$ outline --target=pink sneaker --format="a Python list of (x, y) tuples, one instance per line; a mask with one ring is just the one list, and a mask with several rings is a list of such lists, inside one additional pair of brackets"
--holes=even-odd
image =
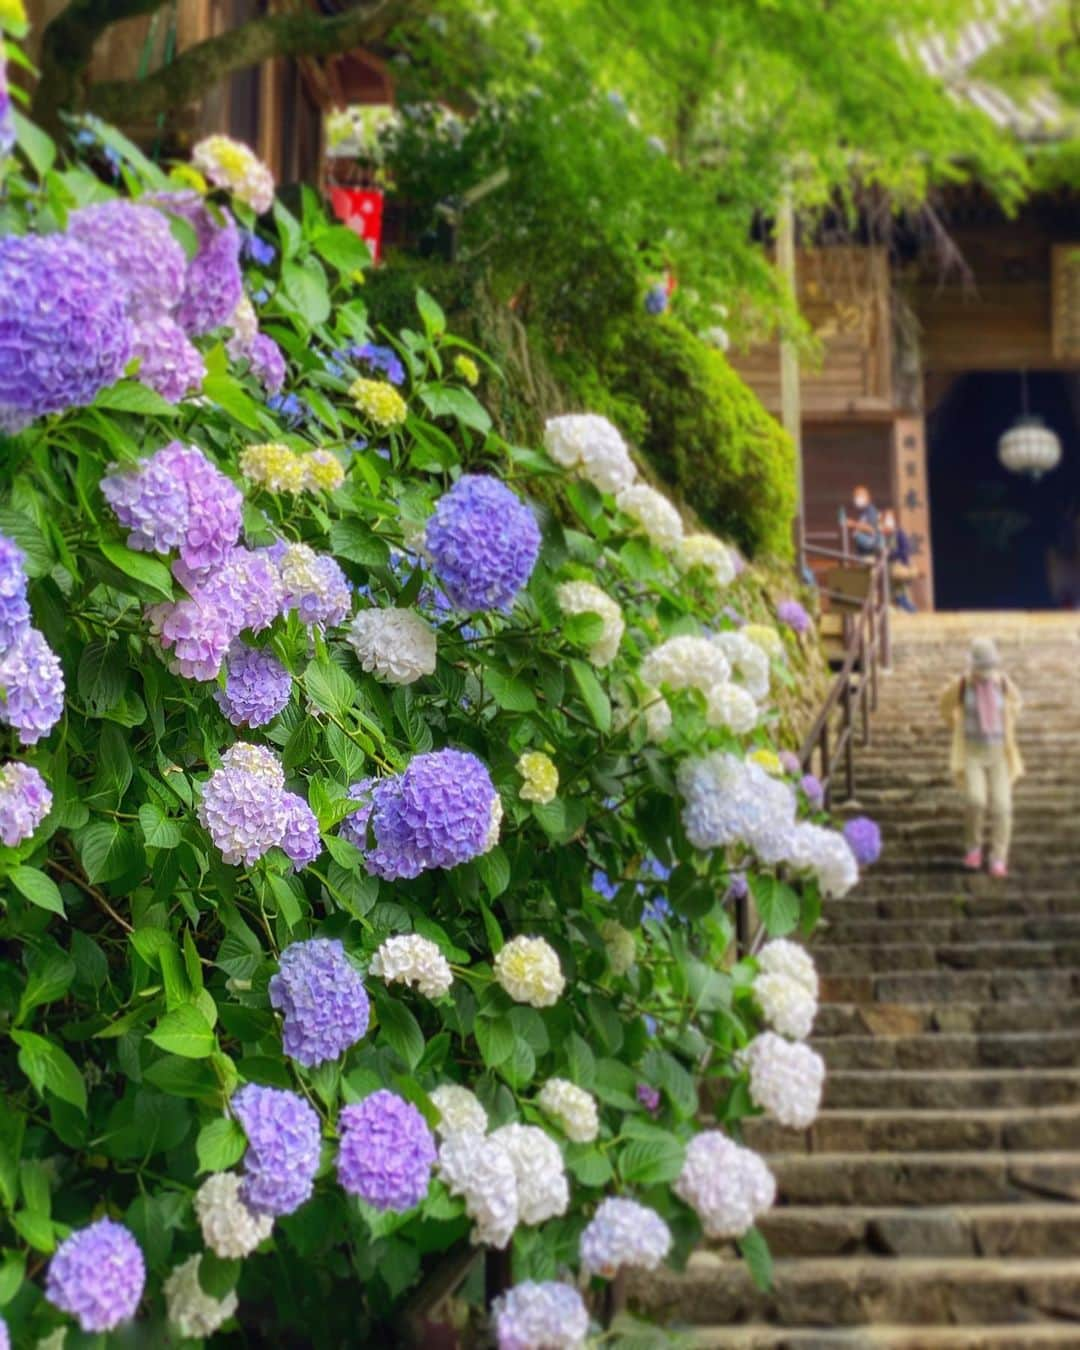
[(976, 848), (968, 852), (963, 861), (963, 866), (966, 870), (973, 871), (977, 871), (981, 869), (983, 862), (983, 855), (981, 849)]
[(992, 878), (999, 879), (1005, 879), (1008, 875), (1008, 870), (1006, 862), (1002, 860), (993, 860), (990, 865), (989, 873)]

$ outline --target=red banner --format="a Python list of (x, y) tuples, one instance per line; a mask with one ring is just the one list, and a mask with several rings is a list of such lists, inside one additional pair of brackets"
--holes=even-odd
[(381, 190), (336, 186), (331, 188), (331, 206), (338, 219), (364, 239), (371, 249), (375, 262), (380, 261), (384, 199), (384, 194)]

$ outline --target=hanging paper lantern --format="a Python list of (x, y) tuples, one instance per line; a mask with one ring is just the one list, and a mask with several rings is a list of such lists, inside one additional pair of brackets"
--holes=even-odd
[(998, 458), (1002, 465), (1011, 472), (1028, 474), (1036, 480), (1057, 467), (1062, 457), (1062, 449), (1059, 437), (1036, 416), (1022, 415), (1001, 437), (998, 444)]

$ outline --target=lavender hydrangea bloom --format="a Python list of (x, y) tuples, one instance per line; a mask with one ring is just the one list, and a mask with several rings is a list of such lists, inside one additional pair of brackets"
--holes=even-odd
[(725, 899), (730, 904), (745, 902), (750, 896), (750, 888), (745, 872), (735, 872), (730, 875)]
[(242, 276), (239, 263), (240, 234), (232, 215), (225, 209), (213, 213), (195, 192), (159, 194), (152, 199), (159, 208), (184, 220), (195, 230), (198, 246), (195, 256), (188, 262), (183, 293), (175, 317), (189, 335), (203, 334), (228, 323), (242, 294)]
[(345, 350), (344, 355), (349, 359), (384, 375), (389, 382), (395, 386), (403, 384), (405, 376), (404, 368), (400, 359), (392, 348), (370, 343), (353, 345)]
[(292, 686), (292, 677), (272, 652), (235, 643), (229, 650), (227, 679), (224, 689), (219, 688), (214, 691), (214, 697), (222, 711), (234, 726), (259, 727), (269, 722), (288, 705)]
[(486, 851), (498, 798), (486, 767), (472, 754), (451, 749), (416, 755), (401, 776), (379, 781), (372, 790), (371, 824), (375, 842), (364, 858), (369, 871), (387, 880), (412, 878), (429, 869), (454, 867)]
[(794, 776), (798, 774), (801, 766), (799, 758), (795, 752), (788, 750), (780, 750), (778, 757), (781, 767), (786, 774)]
[(426, 1197), (437, 1152), (434, 1138), (424, 1118), (415, 1106), (388, 1090), (378, 1090), (359, 1103), (347, 1106), (340, 1113), (341, 1142), (337, 1162), (338, 1177), (344, 1189), (380, 1211), (407, 1212)]
[(339, 940), (312, 939), (290, 945), (281, 954), (278, 971), (271, 979), (268, 986), (271, 1005), (284, 1014), (283, 1046), (288, 1056), (309, 1068), (337, 1058), (365, 1035), (369, 1023), (370, 1005), (362, 980), (347, 958), (342, 944)]
[(656, 1088), (646, 1082), (639, 1082), (636, 1087), (635, 1094), (638, 1101), (648, 1111), (652, 1114), (658, 1113), (661, 1105), (661, 1094)]
[(351, 785), (347, 792), (347, 796), (360, 804), (358, 808), (342, 820), (338, 828), (339, 836), (363, 851), (367, 848), (369, 824), (374, 804), (374, 792), (375, 780), (367, 778)]
[(145, 1262), (138, 1244), (126, 1227), (106, 1217), (74, 1232), (59, 1245), (49, 1263), (45, 1293), (46, 1299), (56, 1307), (74, 1317), (83, 1331), (89, 1333), (109, 1331), (134, 1316), (145, 1286)]
[(221, 767), (213, 772), (203, 787), (197, 816), (228, 863), (250, 865), (282, 841), (285, 830), (284, 777), (281, 766), (271, 752), (260, 746), (237, 742), (224, 753)]
[(510, 490), (495, 478), (483, 475), (464, 475), (438, 502), (426, 530), (426, 544), (436, 576), (453, 604), (465, 610), (509, 609), (518, 591), (528, 582), (539, 552), (541, 537), (533, 512)]
[(594, 891), (604, 899), (609, 901), (614, 899), (618, 890), (617, 884), (613, 883), (606, 872), (600, 869), (595, 869), (592, 875), (591, 884)]
[(6, 75), (6, 64), (2, 50), (0, 53), (0, 159), (9, 154), (14, 147), (15, 141), (15, 132), (10, 95), (8, 91)]
[(291, 544), (284, 549), (279, 562), (280, 574), (285, 593), (284, 610), (296, 609), (303, 623), (328, 629), (340, 625), (349, 613), (351, 598), (347, 579), (334, 558), (327, 554), (320, 554), (304, 544)]
[(823, 785), (817, 776), (812, 773), (807, 773), (800, 779), (800, 787), (812, 809), (819, 810), (823, 808), (825, 796)]
[(51, 808), (52, 794), (38, 770), (32, 766), (17, 762), (10, 762), (0, 767), (0, 841), (11, 848), (31, 837)]
[(854, 817), (843, 826), (843, 835), (860, 866), (868, 866), (877, 862), (881, 855), (882, 845), (881, 833), (877, 824), (869, 816)]
[(0, 239), (0, 412), (8, 411), (13, 423), (91, 403), (100, 390), (119, 379), (131, 353), (132, 329), (124, 309), (125, 293), (108, 266), (75, 240), (57, 234), (44, 236), (8, 236)]
[[(0, 1316), (0, 1350), (11, 1350), (10, 1334), (5, 1320)], [(3, 154), (2, 130), (3, 108), (0, 104), (0, 154)], [(2, 60), (0, 60), (0, 72), (2, 72)]]
[(524, 1281), (501, 1295), (492, 1304), (492, 1317), (498, 1350), (578, 1350), (585, 1345), (589, 1328), (589, 1314), (580, 1293), (569, 1284), (554, 1281), (542, 1282)]
[(317, 859), (322, 851), (322, 842), (317, 818), (303, 798), (293, 793), (285, 793), (282, 799), (285, 811), (285, 824), (280, 846), (296, 867), (304, 867)]
[(800, 602), (792, 599), (788, 599), (780, 602), (777, 606), (777, 618), (800, 636), (809, 630), (811, 623), (810, 617)]
[(233, 1095), (230, 1106), (248, 1138), (240, 1197), (255, 1214), (279, 1216), (293, 1213), (311, 1196), (319, 1163), (321, 1134), (318, 1116), (309, 1104), (294, 1092), (248, 1083)]
[(275, 395), (279, 393), (284, 384), (286, 376), (286, 366), (284, 356), (278, 344), (266, 334), (260, 333), (254, 337), (249, 354), (251, 372), (268, 394)]
[(201, 386), (206, 374), (206, 368), (202, 356), (175, 321), (166, 316), (154, 316), (141, 321), (134, 329), (132, 355), (140, 359), (137, 378), (170, 403), (177, 403)]
[(5, 536), (0, 535), (0, 653), (4, 652), (29, 623), (30, 609), (27, 597), (27, 579), (24, 571), (25, 555), (16, 544)]
[(136, 320), (172, 314), (183, 293), (187, 261), (183, 248), (173, 235), (167, 219), (153, 207), (121, 198), (79, 208), (69, 215), (67, 231), (69, 235), (83, 244), (113, 270), (125, 292), (128, 314)]
[(170, 654), (169, 669), (185, 678), (206, 682), (216, 679), (231, 643), (236, 635), (236, 625), (229, 613), (223, 612), (210, 598), (197, 595), (174, 604), (164, 603), (150, 608), (147, 613), (152, 635), (158, 639), (163, 649)]
[(59, 661), (38, 629), (28, 627), (21, 632), (0, 660), (0, 689), (5, 694), (0, 706), (0, 720), (17, 730), (21, 744), (32, 745), (49, 733), (63, 714), (64, 679)]

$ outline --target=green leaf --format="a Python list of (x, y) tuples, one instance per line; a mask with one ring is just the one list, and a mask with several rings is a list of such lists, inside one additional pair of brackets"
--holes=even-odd
[(26, 1258), (25, 1253), (13, 1250), (9, 1250), (4, 1253), (0, 1266), (0, 1308), (6, 1306), (18, 1291), (23, 1282), (25, 1276)]
[(15, 1025), (21, 1024), (32, 1009), (57, 1001), (65, 994), (75, 979), (76, 965), (72, 959), (61, 951), (51, 951), (36, 956), (29, 970), (26, 983), (21, 994)]
[(380, 1000), (378, 1007), (378, 1021), (380, 1037), (407, 1065), (410, 1070), (415, 1069), (423, 1056), (425, 1041), (417, 1020), (402, 1001)]
[(9, 1211), (14, 1208), (18, 1196), (19, 1178), (19, 1167), (27, 1117), (13, 1106), (0, 1112), (0, 1204)]
[[(509, 862), (501, 846), (497, 846), (476, 859), (476, 868), (482, 882), (491, 898), (495, 899), (506, 891), (511, 879), (511, 870)], [(496, 952), (499, 948), (493, 948)]]
[(495, 1068), (505, 1063), (514, 1054), (515, 1040), (513, 1027), (508, 1017), (504, 1015), (493, 1017), (478, 1017), (473, 1030), (485, 1064), (490, 1068)]
[(346, 716), (353, 704), (356, 694), (356, 689), (349, 677), (340, 667), (326, 659), (310, 661), (303, 675), (304, 688), (312, 702), (324, 712), (341, 719)]
[(93, 884), (118, 878), (130, 869), (138, 859), (139, 851), (134, 839), (116, 820), (93, 822), (80, 832), (77, 841), (81, 860), (88, 879)]
[(619, 1170), (624, 1182), (647, 1186), (674, 1182), (683, 1167), (685, 1150), (681, 1141), (673, 1136), (648, 1140), (634, 1139), (622, 1148), (619, 1154)]
[(569, 1079), (585, 1089), (590, 1089), (594, 1081), (596, 1068), (595, 1056), (587, 1042), (577, 1032), (571, 1032), (563, 1043)]
[(63, 916), (65, 912), (62, 898), (58, 888), (50, 878), (38, 869), (20, 864), (8, 872), (8, 879), (23, 896), (34, 905)]
[(174, 418), (180, 414), (179, 407), (168, 402), (151, 388), (135, 379), (124, 379), (98, 393), (93, 404), (95, 408), (113, 411), (129, 412), (141, 415)]
[(335, 556), (369, 567), (385, 565), (388, 561), (390, 552), (388, 544), (361, 521), (354, 519), (334, 521), (330, 529), (329, 538), (331, 550)]
[(56, 160), (56, 145), (47, 134), (27, 118), (16, 107), (10, 106), (10, 112), (14, 123), (16, 144), (30, 163), (39, 179), (44, 177)]
[(259, 430), (263, 425), (259, 407), (250, 397), (240, 382), (230, 375), (207, 375), (203, 383), (203, 395), (228, 413), (237, 421), (249, 429)]
[(282, 250), (285, 257), (289, 258), (296, 254), (302, 243), (303, 235), (299, 221), (283, 204), (280, 199), (276, 199), (273, 206), (273, 215), (282, 244)]
[(591, 1188), (606, 1186), (612, 1179), (613, 1169), (607, 1154), (592, 1145), (569, 1143), (565, 1149), (565, 1158), (567, 1167), (581, 1185)]
[(100, 552), (114, 567), (165, 599), (173, 599), (172, 578), (167, 567), (155, 558), (128, 548), (114, 541), (103, 539), (100, 543)]
[(441, 336), (446, 331), (446, 320), (444, 312), (435, 299), (423, 288), (418, 288), (416, 294), (416, 304), (427, 334), (429, 338)]
[(240, 1275), (242, 1263), (239, 1259), (228, 1259), (219, 1257), (211, 1250), (204, 1250), (201, 1256), (199, 1266), (199, 1284), (203, 1292), (215, 1299), (220, 1300), (234, 1288)]
[(29, 1031), (13, 1030), (10, 1037), (19, 1048), (18, 1057), (19, 1066), (40, 1093), (46, 1089), (62, 1100), (75, 1107), (85, 1116), (87, 1099), (85, 1082), (73, 1060), (55, 1042)]
[(604, 735), (610, 731), (612, 718), (610, 701), (591, 667), (583, 661), (575, 658), (569, 662), (578, 689), (594, 723)]
[(24, 567), (27, 575), (33, 578), (48, 575), (55, 562), (50, 546), (29, 514), (4, 506), (0, 508), (0, 533), (17, 543), (26, 555)]
[(175, 821), (169, 819), (158, 805), (152, 802), (145, 802), (139, 808), (138, 815), (146, 846), (164, 849), (174, 849), (181, 841), (182, 836), (180, 825)]
[(773, 1277), (773, 1259), (767, 1242), (761, 1231), (754, 1227), (737, 1240), (740, 1253), (746, 1261), (753, 1281), (760, 1290), (767, 1291), (772, 1287)]
[(316, 260), (309, 257), (301, 263), (290, 260), (283, 262), (281, 271), (283, 287), (286, 295), (306, 321), (313, 326), (326, 322), (330, 315), (330, 299), (325, 272)]
[(363, 271), (371, 265), (372, 257), (367, 243), (349, 227), (340, 224), (320, 231), (311, 241), (317, 253), (339, 271), (347, 275), (355, 271)]
[(202, 1127), (196, 1141), (196, 1153), (200, 1172), (224, 1171), (233, 1166), (243, 1154), (247, 1143), (245, 1135), (239, 1124), (233, 1118), (224, 1117), (211, 1121)]
[(487, 905), (481, 900), (479, 904), (488, 944), (493, 955), (497, 955), (501, 950), (504, 944), (503, 936), (498, 922)]
[(165, 1052), (190, 1059), (200, 1059), (208, 1057), (217, 1048), (212, 1028), (203, 1013), (193, 1005), (185, 1004), (176, 1008), (160, 1020), (147, 1038)]
[(461, 425), (469, 427), (484, 435), (490, 431), (492, 424), (491, 418), (472, 392), (463, 388), (452, 386), (429, 385), (422, 390), (420, 396), (422, 402), (432, 417), (450, 416), (456, 419)]
[(758, 914), (769, 937), (781, 937), (793, 931), (798, 924), (800, 907), (797, 893), (787, 884), (767, 875), (751, 875), (750, 880), (751, 889)]
[(534, 711), (537, 706), (535, 694), (530, 684), (522, 677), (509, 677), (494, 670), (487, 670), (484, 674), (485, 684), (500, 708), (510, 711), (523, 712)]
[(77, 690), (91, 716), (100, 716), (114, 708), (121, 699), (128, 677), (125, 656), (121, 643), (95, 639), (85, 646), (80, 657), (76, 681)]

